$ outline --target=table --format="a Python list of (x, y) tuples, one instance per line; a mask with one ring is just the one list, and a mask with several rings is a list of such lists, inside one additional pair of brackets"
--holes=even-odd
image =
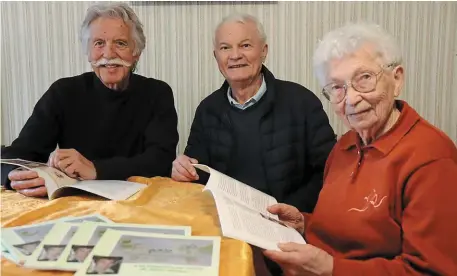
[[(67, 216), (76, 216), (99, 213), (116, 222), (123, 223), (159, 224), (170, 225), (190, 225), (192, 229), (192, 235), (201, 236), (209, 235), (214, 236), (221, 235), (218, 217), (214, 201), (209, 193), (202, 193), (203, 185), (176, 182), (168, 178), (157, 177), (153, 178), (131, 177), (130, 181), (147, 184), (147, 187), (126, 201), (108, 201), (96, 196), (80, 195), (69, 196), (50, 201), (44, 199), (28, 198), (15, 192), (2, 190), (1, 195), (1, 219), (2, 227), (9, 227), (30, 224)], [(255, 275), (253, 261), (253, 254), (250, 246), (246, 243), (237, 240), (222, 238), (220, 258), (220, 276), (245, 275)], [(50, 271), (39, 271), (22, 268), (2, 258), (1, 263), (1, 275), (11, 275), (15, 276), (30, 275), (44, 276), (51, 275), (70, 275), (74, 273)]]

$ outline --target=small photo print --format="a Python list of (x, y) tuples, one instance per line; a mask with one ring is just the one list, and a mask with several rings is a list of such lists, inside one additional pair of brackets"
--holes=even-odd
[(66, 245), (43, 245), (43, 248), (37, 260), (40, 261), (57, 261), (62, 253)]
[(87, 271), (85, 272), (88, 274), (118, 274), (123, 258), (123, 257), (104, 256), (94, 255), (90, 265)]
[(40, 243), (40, 241), (35, 241), (33, 242), (29, 242), (29, 243), (13, 245), (16, 248), (23, 254), (27, 256), (30, 256), (34, 251)]
[(25, 243), (32, 243), (34, 242), (43, 240), (46, 235), (47, 235), (54, 225), (54, 223), (50, 223), (46, 224), (42, 224), (31, 226), (21, 227), (13, 230), (15, 234), (19, 236), (24, 242)]
[(82, 263), (91, 252), (93, 250), (94, 246), (84, 245), (72, 245), (70, 253), (67, 259), (67, 262), (75, 262)]
[(279, 224), (285, 227), (289, 227), (287, 225), (280, 221), (271, 217), (269, 217), (261, 213), (260, 214), (263, 218), (271, 221), (277, 224)]

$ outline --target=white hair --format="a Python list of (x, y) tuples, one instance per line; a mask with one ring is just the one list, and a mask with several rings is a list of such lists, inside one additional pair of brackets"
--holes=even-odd
[(134, 51), (134, 55), (138, 55), (145, 49), (146, 39), (143, 30), (143, 26), (139, 19), (136, 15), (134, 11), (126, 4), (121, 2), (114, 2), (112, 3), (102, 3), (96, 4), (88, 8), (85, 19), (81, 25), (80, 34), (80, 38), (83, 49), (86, 54), (88, 54), (89, 49), (88, 45), (90, 37), (90, 24), (99, 17), (116, 18), (122, 19), (131, 29), (131, 34), (135, 44)]
[(394, 37), (378, 25), (367, 23), (350, 23), (342, 27), (333, 30), (327, 33), (319, 43), (313, 57), (314, 72), (320, 83), (323, 87), (325, 85), (328, 77), (328, 63), (333, 59), (338, 59), (356, 52), (361, 47), (367, 44), (375, 46), (375, 51), (385, 63), (384, 65), (390, 64), (399, 65), (402, 63), (402, 58), (401, 51)]
[(223, 18), (217, 26), (214, 31), (213, 38), (213, 44), (216, 45), (216, 34), (219, 28), (223, 25), (227, 23), (233, 23), (235, 22), (245, 24), (248, 22), (253, 22), (255, 25), (260, 38), (263, 43), (266, 43), (267, 37), (262, 24), (260, 22), (256, 17), (248, 14), (242, 13), (234, 13), (230, 15)]

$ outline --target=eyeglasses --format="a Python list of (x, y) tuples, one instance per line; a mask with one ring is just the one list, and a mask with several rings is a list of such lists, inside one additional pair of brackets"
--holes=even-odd
[(377, 85), (378, 77), (386, 68), (392, 67), (396, 65), (396, 63), (392, 63), (384, 66), (381, 66), (381, 70), (377, 73), (370, 71), (365, 71), (357, 74), (352, 77), (351, 81), (343, 83), (330, 83), (324, 86), (322, 92), (325, 97), (332, 103), (336, 104), (342, 102), (346, 96), (348, 87), (350, 86), (356, 91), (362, 93), (367, 93), (371, 92), (375, 90)]

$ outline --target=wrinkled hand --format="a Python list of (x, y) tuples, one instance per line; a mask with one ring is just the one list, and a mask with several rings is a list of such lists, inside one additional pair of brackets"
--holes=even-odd
[(281, 203), (267, 207), (269, 208), (266, 209), (271, 213), (277, 215), (281, 221), (298, 231), (299, 233), (303, 235), (305, 226), (304, 217), (296, 207), (289, 205)]
[(92, 180), (96, 179), (97, 175), (96, 170), (94, 165), (91, 161), (87, 159), (77, 151), (73, 149), (56, 149), (50, 156), (48, 162), (48, 166), (50, 166), (60, 170), (66, 174), (70, 177), (75, 178), (82, 180)]
[(18, 168), (11, 171), (8, 175), (8, 177), (11, 182), (11, 188), (24, 195), (30, 197), (42, 197), (47, 196), (47, 189), (45, 185), (45, 180), (38, 176), (37, 172), (23, 169), (24, 168)]
[(172, 175), (171, 175), (173, 180), (177, 181), (186, 182), (194, 181), (199, 179), (199, 177), (194, 166), (191, 165), (194, 164), (198, 164), (198, 160), (189, 157), (185, 155), (179, 155), (173, 162)]
[(325, 251), (308, 244), (286, 243), (278, 244), (278, 247), (283, 251), (268, 250), (264, 251), (264, 255), (276, 263), (282, 268), (284, 276), (299, 276), (303, 275), (310, 276), (331, 276), (333, 272), (333, 257)]

